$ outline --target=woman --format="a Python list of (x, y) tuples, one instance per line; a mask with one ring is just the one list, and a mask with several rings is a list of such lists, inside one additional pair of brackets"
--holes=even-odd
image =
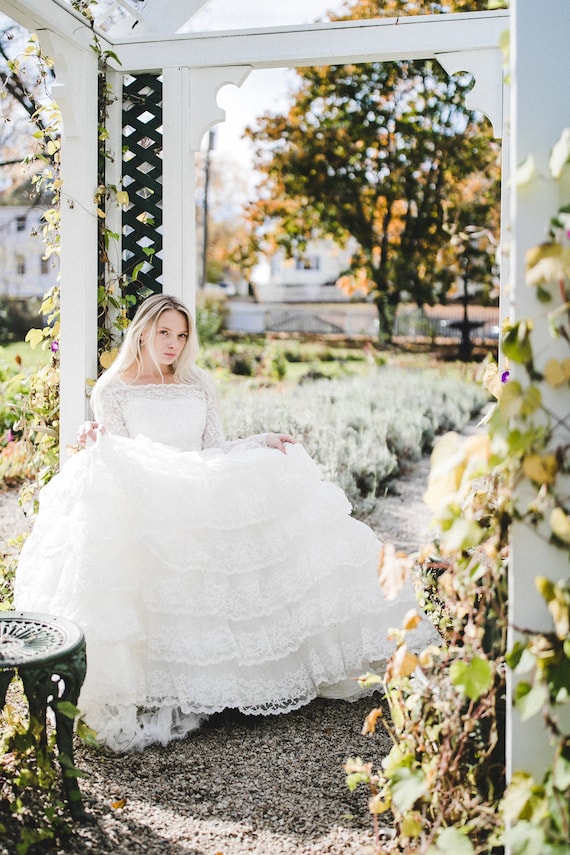
[[(42, 492), (37, 522), (22, 551), (16, 579), (16, 608), (66, 616), (83, 626), (87, 642), (88, 670), (80, 701), (81, 710), (101, 741), (116, 750), (131, 750), (185, 735), (211, 713), (232, 707), (251, 714), (283, 713), (302, 706), (318, 695), (345, 696), (359, 689), (355, 677), (388, 657), (392, 649), (386, 633), (415, 602), (411, 585), (390, 604), (382, 597), (376, 575), (380, 544), (369, 528), (350, 517), (350, 505), (339, 487), (322, 481), (318, 468), (291, 435), (270, 433), (228, 442), (224, 439), (215, 396), (206, 374), (196, 367), (197, 337), (189, 310), (175, 298), (157, 294), (141, 303), (114, 364), (97, 381), (91, 397), (95, 419), (80, 430), (80, 441), (93, 440), (86, 451), (73, 456)], [(426, 621), (415, 631), (417, 647), (434, 636)]]

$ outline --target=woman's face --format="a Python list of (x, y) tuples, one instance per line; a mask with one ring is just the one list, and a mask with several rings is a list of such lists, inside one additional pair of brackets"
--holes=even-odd
[(174, 309), (167, 309), (160, 315), (152, 344), (155, 358), (160, 367), (169, 368), (180, 355), (187, 342), (189, 332), (186, 317), (180, 312)]

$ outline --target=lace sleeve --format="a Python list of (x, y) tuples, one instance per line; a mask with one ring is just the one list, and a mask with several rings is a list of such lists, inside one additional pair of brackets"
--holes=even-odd
[(206, 418), (202, 441), (202, 448), (221, 448), (225, 453), (236, 447), (247, 448), (263, 447), (267, 445), (266, 438), (268, 434), (259, 434), (250, 436), (242, 439), (230, 440), (225, 440), (216, 393), (207, 380), (204, 384), (206, 396)]
[(121, 405), (119, 391), (110, 384), (97, 389), (92, 401), (94, 416), (96, 421), (101, 424), (112, 434), (123, 436), (129, 435), (126, 425), (124, 413)]

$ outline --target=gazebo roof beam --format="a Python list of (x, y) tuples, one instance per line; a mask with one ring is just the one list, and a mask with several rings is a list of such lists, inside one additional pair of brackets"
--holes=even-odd
[(161, 0), (149, 0), (137, 10), (125, 0), (116, 0), (123, 9), (128, 10), (130, 18), (112, 28), (111, 32), (113, 38), (135, 34), (138, 36), (144, 34), (149, 36), (176, 33), (189, 22), (194, 15), (206, 4), (207, 0), (168, 0), (168, 4)]
[(112, 50), (112, 45), (107, 34), (96, 26), (92, 29), (91, 25), (83, 15), (75, 10), (63, 0), (41, 0), (0, 0), (0, 11), (27, 29), (41, 36), (42, 31), (47, 30), (60, 36), (74, 44), (88, 47), (92, 40), (94, 29), (100, 41), (102, 50)]
[(202, 33), (183, 33), (157, 38), (150, 35), (142, 39), (116, 40), (113, 46), (121, 61), (123, 70), (131, 72), (157, 71), (166, 66), (186, 66), (190, 67), (250, 65), (255, 68), (288, 67), (338, 64), (407, 58), (411, 60), (429, 58), (441, 53), (480, 50), (498, 47), (501, 33), (509, 26), (509, 12), (502, 10), (494, 12), (452, 14), (320, 23), (304, 25)]

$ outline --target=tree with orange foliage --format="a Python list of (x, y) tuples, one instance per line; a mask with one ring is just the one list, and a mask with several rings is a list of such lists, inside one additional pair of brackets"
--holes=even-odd
[[(378, 307), (381, 339), (390, 339), (396, 309), (403, 297), (420, 305), (442, 301), (457, 277), (443, 248), (449, 244), (450, 236), (471, 225), (497, 232), (499, 220), (500, 149), (487, 122), (465, 108), (465, 95), (473, 83), (468, 74), (449, 77), (434, 59), (298, 69), (299, 86), (287, 115), (265, 115), (247, 132), (257, 144), (257, 166), (262, 175), (258, 200), (249, 207), (251, 222), (275, 244), (292, 251), (314, 236), (332, 236), (340, 245), (355, 237), (359, 247), (340, 282), (347, 290), (365, 287)], [(437, 3), (426, 0), (352, 0), (343, 19), (485, 10), (487, 3), (480, 0), (451, 0)]]

